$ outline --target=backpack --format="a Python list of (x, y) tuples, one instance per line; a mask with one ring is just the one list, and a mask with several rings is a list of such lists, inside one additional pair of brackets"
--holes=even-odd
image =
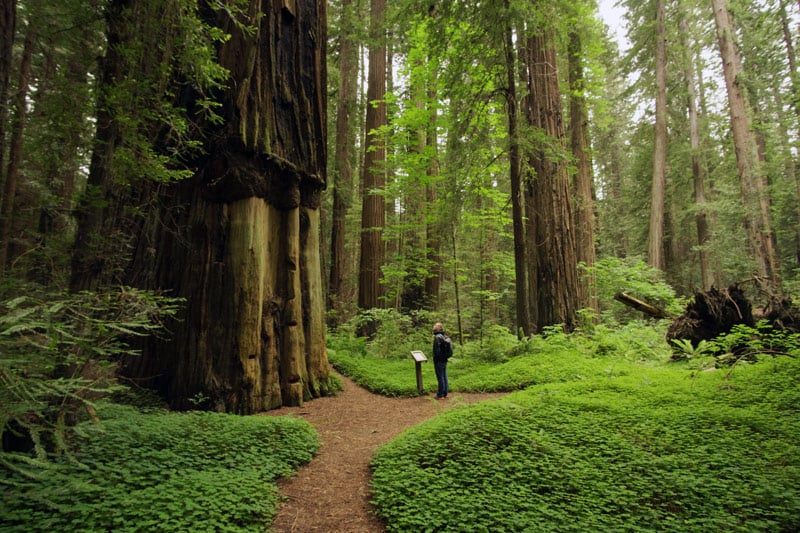
[(453, 355), (453, 345), (452, 340), (445, 334), (443, 333), (441, 334), (443, 342), (441, 345), (442, 355), (446, 361), (448, 359)]

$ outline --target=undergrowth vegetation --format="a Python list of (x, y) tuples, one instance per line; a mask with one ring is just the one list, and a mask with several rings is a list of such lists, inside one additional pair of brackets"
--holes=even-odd
[(275, 480), (288, 475), (300, 465), (309, 461), (318, 447), (317, 434), (308, 423), (292, 417), (238, 416), (205, 412), (171, 413), (159, 410), (139, 411), (131, 407), (107, 404), (99, 409), (101, 424), (85, 423), (80, 429), (89, 438), (77, 444), (71, 456), (63, 455), (49, 463), (17, 461), (0, 470), (2, 490), (0, 530), (34, 532), (73, 531), (171, 531), (264, 532), (269, 526), (279, 503)]
[(164, 318), (175, 314), (181, 301), (122, 286), (108, 291), (71, 294), (46, 294), (31, 288), (22, 296), (0, 301), (0, 528), (2, 532), (103, 531), (266, 531), (278, 507), (276, 479), (292, 473), (300, 465), (309, 461), (319, 445), (313, 427), (297, 418), (245, 417), (202, 412), (174, 413), (152, 408), (141, 411), (111, 401), (157, 406), (157, 399), (122, 385), (116, 378), (116, 367), (122, 357), (137, 357), (132, 341), (147, 336), (164, 334)]
[(408, 431), (382, 448), (374, 458), (373, 497), (380, 514), (387, 519), (389, 531), (509, 532), (518, 531), (795, 531), (800, 530), (800, 412), (800, 361), (785, 357), (736, 368), (735, 372), (691, 372), (684, 369), (647, 367), (618, 361), (617, 371), (596, 373), (576, 381), (535, 385), (500, 400), (453, 410)]
[[(379, 450), (373, 459), (373, 500), (389, 531), (454, 532), (651, 531), (800, 531), (800, 336), (765, 329), (741, 327), (700, 347), (669, 345), (665, 340), (666, 322), (629, 321), (625, 326), (611, 321), (566, 334), (556, 327), (522, 341), (505, 329), (493, 327), (476, 340), (457, 346), (448, 368), (452, 392), (517, 391), (502, 399), (466, 407), (457, 405), (431, 420), (409, 430)], [(362, 386), (382, 394), (405, 396), (417, 395), (414, 365), (409, 350), (418, 348), (430, 356), (428, 327), (418, 327), (426, 336), (394, 326), (378, 329), (373, 340), (357, 339), (345, 329), (328, 337), (332, 364)], [(436, 386), (431, 363), (422, 364), (426, 392)]]
[[(664, 340), (665, 324), (647, 324), (640, 322), (613, 328), (594, 326), (589, 330), (568, 335), (555, 328), (541, 335), (519, 340), (509, 330), (494, 326), (482, 339), (455, 346), (455, 352), (448, 365), (451, 392), (500, 392), (518, 390), (534, 384), (579, 380), (604, 372), (614, 373), (619, 362), (638, 362), (642, 364), (657, 364), (669, 360), (671, 352)], [(430, 360), (422, 365), (424, 392), (435, 392), (436, 385), (431, 352), (432, 336), (425, 327), (424, 337), (412, 332), (397, 331), (406, 342), (383, 337), (383, 330), (379, 327), (376, 339), (369, 341), (355, 337), (352, 332), (342, 331), (328, 336), (328, 357), (336, 368), (362, 386), (378, 394), (407, 397), (417, 395), (415, 364), (410, 354), (411, 349), (422, 350)]]

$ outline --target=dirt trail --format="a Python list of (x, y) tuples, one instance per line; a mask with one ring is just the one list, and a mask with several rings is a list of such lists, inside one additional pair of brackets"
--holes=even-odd
[(459, 404), (472, 403), (501, 396), (501, 394), (473, 394), (451, 393), (447, 399), (438, 402), (429, 396), (413, 398), (389, 398), (371, 394), (347, 378), (340, 376), (345, 388), (338, 396), (316, 399), (298, 407), (284, 407), (265, 414), (269, 416), (293, 415), (305, 419), (315, 427), (320, 434), (321, 446), (316, 456), (293, 477), (279, 483), (280, 491), (284, 499), (271, 529), (276, 533), (309, 533), (313, 532), (336, 533), (376, 533), (386, 531), (382, 520), (376, 516), (370, 503), (369, 485), (370, 477), (369, 462), (376, 448), (392, 439), (404, 430)]

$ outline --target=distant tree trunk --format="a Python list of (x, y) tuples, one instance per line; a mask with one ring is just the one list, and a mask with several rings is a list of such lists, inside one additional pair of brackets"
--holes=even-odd
[(775, 295), (782, 294), (780, 271), (769, 209), (769, 194), (767, 189), (766, 176), (759, 159), (758, 148), (748, 111), (748, 104), (739, 83), (739, 77), (742, 73), (741, 59), (733, 39), (734, 30), (730, 19), (727, 0), (711, 0), (715, 16), (716, 28), (728, 98), (732, 132), (739, 176), (743, 198), (744, 214), (744, 223), (752, 252), (757, 264), (759, 277), (763, 280), (764, 289)]
[(385, 145), (382, 133), (376, 131), (387, 125), (387, 113), (385, 101), (386, 85), (387, 56), (384, 23), (386, 0), (371, 0), (370, 19), (371, 43), (369, 49), (365, 154), (361, 180), (362, 200), (361, 249), (358, 306), (362, 309), (383, 307), (383, 292), (381, 283), (385, 254), (383, 238), (386, 208), (383, 192), (385, 185)]
[(694, 197), (696, 209), (695, 221), (696, 225), (699, 262), (701, 275), (702, 291), (708, 291), (715, 282), (711, 266), (708, 247), (710, 238), (706, 209), (705, 176), (705, 168), (702, 155), (701, 138), (697, 105), (697, 94), (692, 57), (688, 40), (688, 30), (685, 16), (682, 16), (679, 24), (684, 41), (683, 45), (686, 52), (684, 64), (684, 74), (687, 85), (687, 108), (690, 132), (691, 158), (694, 188)]
[[(439, 197), (436, 185), (427, 185), (427, 212), (426, 239), (427, 261), (431, 267), (431, 271), (426, 279), (425, 286), (425, 295), (432, 309), (438, 309), (441, 283), (441, 275), (443, 267), (441, 253), (441, 236), (443, 225), (437, 213), (431, 211), (435, 207)], [(429, 177), (429, 182), (438, 183), (439, 170), (438, 145), (436, 132), (437, 128), (437, 110), (435, 106), (437, 101), (437, 95), (435, 87), (431, 87), (428, 92), (430, 123), (426, 133), (426, 143), (431, 154), (427, 173)], [(435, 73), (433, 83), (435, 84)]]
[[(526, 248), (522, 192), (521, 156), (518, 128), (518, 105), (516, 89), (516, 82), (518, 69), (511, 21), (506, 19), (505, 36), (505, 52), (507, 83), (506, 93), (508, 121), (509, 156), (514, 252), (516, 281), (515, 285), (516, 293), (516, 314), (517, 332), (527, 337), (535, 332), (530, 315), (527, 266), (528, 258)], [(511, 17), (509, 0), (503, 0), (507, 18)]]
[[(232, 36), (218, 51), (219, 64), (230, 71), (230, 83), (220, 96), (222, 123), (204, 123), (205, 154), (196, 161), (198, 170), (193, 178), (164, 188), (138, 243), (133, 271), (137, 282), (188, 299), (184, 314), (171, 326), (172, 338), (146, 346), (142, 357), (129, 361), (128, 374), (156, 386), (175, 408), (199, 407), (248, 415), (282, 405), (295, 405), (328, 392), (329, 366), (325, 350), (324, 302), (320, 261), (319, 214), (320, 192), (325, 184), (326, 152), (326, 13), (324, 0), (295, 2), (272, 0), (252, 3), (245, 21), (233, 21), (223, 12), (207, 12), (208, 21)], [(184, 87), (185, 101), (193, 102), (192, 88)], [(242, 29), (242, 24), (255, 27), (253, 34)]]
[(648, 265), (656, 269), (663, 270), (665, 266), (663, 254), (666, 179), (667, 116), (666, 95), (666, 70), (667, 66), (665, 12), (664, 0), (656, 0), (655, 64), (655, 128), (652, 183), (648, 247)]
[[(582, 58), (583, 51), (580, 36), (577, 31), (571, 31), (568, 49), (569, 59), (570, 113), (571, 146), (576, 168), (574, 181), (576, 245), (577, 261), (588, 267), (594, 266), (596, 261), (595, 236), (594, 191), (591, 152), (588, 130), (588, 116), (585, 95), (585, 85)], [(580, 305), (591, 309), (598, 314), (599, 308), (595, 276), (583, 275), (579, 281), (579, 297)]]
[(546, 143), (534, 143), (528, 155), (530, 174), (526, 181), (525, 196), (527, 219), (526, 237), (528, 254), (530, 311), (538, 331), (547, 326), (561, 324), (570, 332), (577, 324), (577, 313), (579, 305), (576, 245), (567, 152), (567, 142), (563, 125), (554, 35), (552, 29), (526, 38), (524, 68), (527, 76), (528, 94), (525, 99), (525, 114), (529, 125), (547, 139)]
[[(125, 270), (130, 266), (132, 244), (141, 227), (140, 209), (150, 201), (154, 185), (141, 175), (136, 167), (140, 161), (127, 161), (126, 165), (114, 164), (120, 153), (127, 151), (127, 157), (134, 158), (130, 143), (137, 136), (146, 137), (149, 142), (155, 142), (158, 126), (139, 116), (148, 103), (149, 92), (166, 87), (169, 82), (169, 71), (155, 66), (171, 63), (170, 51), (175, 35), (165, 14), (173, 4), (148, 2), (137, 0), (111, 0), (105, 9), (107, 52), (100, 62), (95, 120), (96, 129), (87, 183), (76, 208), (77, 231), (72, 254), (71, 291), (93, 290), (104, 285), (125, 283)], [(137, 37), (158, 32), (162, 46), (144, 47)], [(128, 124), (139, 120), (143, 123), (137, 127)]]
[[(797, 69), (796, 56), (789, 19), (786, 8), (785, 0), (781, 0), (780, 5), (780, 12), (784, 41), (786, 49), (789, 72), (789, 76), (791, 81), (791, 100), (797, 116), (800, 117), (800, 81)], [(795, 230), (794, 241), (795, 239), (795, 264), (800, 267), (800, 172), (798, 172), (797, 163), (789, 153), (787, 159), (787, 166), (791, 166), (789, 173), (794, 177), (795, 191), (795, 205), (793, 210)], [(795, 142), (796, 146), (800, 144)]]
[(27, 118), (27, 98), (30, 84), (33, 50), (36, 39), (36, 25), (33, 18), (39, 11), (39, 1), (32, 5), (22, 55), (15, 103), (15, 111), (11, 134), (9, 150), (9, 160), (6, 174), (2, 199), (0, 206), (0, 279), (4, 274), (9, 258), (10, 244), (14, 219), (14, 210), (17, 187), (19, 179), (19, 170), (23, 153), (23, 135)]
[(348, 318), (344, 315), (353, 302), (346, 301), (349, 294), (346, 285), (353, 267), (345, 247), (346, 227), (346, 218), (352, 202), (355, 152), (354, 120), (357, 115), (358, 48), (354, 40), (356, 14), (351, 0), (342, 0), (339, 42), (339, 78), (336, 125), (336, 142), (334, 164), (333, 204), (331, 246), (331, 263), (328, 293), (328, 308), (332, 311), (330, 321), (333, 328)]
[(6, 147), (6, 131), (9, 114), (10, 79), (13, 62), (13, 48), (16, 24), (16, 0), (0, 0), (0, 201), (2, 200), (5, 183), (6, 166), (5, 161)]

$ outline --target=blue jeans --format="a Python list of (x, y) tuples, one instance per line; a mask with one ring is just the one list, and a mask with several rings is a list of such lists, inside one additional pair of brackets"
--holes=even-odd
[(449, 387), (447, 372), (447, 361), (445, 360), (441, 361), (434, 358), (434, 367), (438, 385), (437, 394), (435, 395), (439, 398), (448, 396), (448, 385)]

